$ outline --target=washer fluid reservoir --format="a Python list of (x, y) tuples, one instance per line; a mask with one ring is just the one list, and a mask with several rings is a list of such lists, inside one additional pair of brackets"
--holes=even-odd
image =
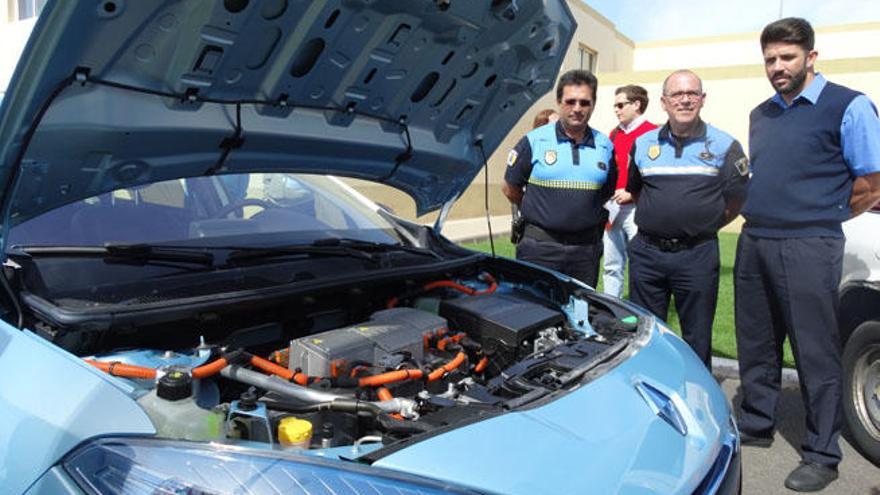
[(202, 408), (198, 406), (192, 392), (192, 378), (188, 373), (173, 369), (160, 378), (155, 389), (137, 400), (149, 416), (157, 430), (158, 436), (165, 438), (201, 441), (219, 440), (223, 438), (223, 425), (225, 416), (222, 412)]

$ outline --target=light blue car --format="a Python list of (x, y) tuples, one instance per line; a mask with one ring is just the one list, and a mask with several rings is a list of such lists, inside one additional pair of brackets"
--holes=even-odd
[[(536, 266), (462, 249), (440, 235), (447, 213), (512, 127), (540, 96), (551, 90), (576, 24), (564, 1), (296, 0), (93, 0), (48, 2), (0, 107), (0, 209), (5, 260), (0, 296), (0, 494), (428, 494), (441, 493), (526, 494), (730, 494), (740, 492), (740, 448), (731, 410), (715, 380), (683, 341), (639, 307), (597, 293), (580, 282)], [(419, 214), (441, 211), (433, 228), (401, 220), (352, 189), (349, 177), (389, 185), (412, 196)]]

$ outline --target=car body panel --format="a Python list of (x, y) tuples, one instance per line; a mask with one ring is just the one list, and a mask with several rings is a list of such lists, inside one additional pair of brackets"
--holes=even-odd
[[(215, 1), (116, 2), (49, 2), (37, 23), (9, 87), (0, 124), (0, 184), (4, 184), (6, 213), (17, 223), (62, 204), (124, 187), (178, 177), (251, 171), (316, 171), (377, 180), (407, 192), (415, 199), (419, 215), (438, 208), (464, 190), (513, 125), (538, 98), (551, 89), (576, 25), (564, 0), (521, 2), (394, 2), (348, 1), (251, 3), (239, 11)], [(9, 200), (19, 158), (23, 157), (14, 205)], [(28, 127), (41, 119), (31, 142)], [(220, 158), (227, 143), (230, 151), (225, 162)]]
[[(714, 379), (678, 337), (658, 334), (643, 349), (611, 371), (582, 387), (548, 404), (522, 412), (513, 412), (454, 430), (416, 444), (379, 460), (376, 465), (431, 477), (454, 480), (466, 486), (508, 494), (561, 493), (691, 493), (705, 476), (726, 438), (731, 435), (730, 410)], [(677, 402), (689, 428), (688, 436), (682, 436), (652, 410), (634, 386), (642, 380), (668, 393)], [(585, 457), (596, 453), (592, 461)]]
[(23, 495), (40, 495), (44, 494), (59, 495), (68, 494), (75, 495), (79, 495), (83, 492), (70, 478), (61, 466), (56, 466), (49, 470), (34, 483)]
[(134, 390), (123, 381), (104, 374), (72, 355), (28, 331), (20, 330), (0, 321), (0, 373), (4, 377), (0, 386), (0, 439), (3, 446), (0, 450), (0, 481), (4, 493), (22, 493), (40, 476), (70, 450), (86, 439), (110, 434), (143, 435), (155, 435), (155, 429), (143, 409), (139, 407), (130, 394)]
[(880, 211), (870, 211), (856, 217), (844, 223), (843, 227), (846, 238), (846, 243), (843, 264), (841, 287), (850, 283), (867, 281), (872, 282), (880, 281)]

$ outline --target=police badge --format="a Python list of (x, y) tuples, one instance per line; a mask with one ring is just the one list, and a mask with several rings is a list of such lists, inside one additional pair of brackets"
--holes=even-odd
[(547, 165), (552, 165), (556, 163), (557, 159), (557, 152), (554, 150), (546, 150), (544, 156), (544, 160)]
[(604, 171), (607, 170), (607, 164), (603, 162), (598, 162), (597, 166), (598, 166), (599, 169)]
[(647, 154), (648, 158), (652, 160), (656, 160), (660, 155), (661, 153), (661, 149), (659, 145), (651, 145), (648, 149)]
[(518, 154), (516, 150), (512, 149), (509, 152), (507, 159), (507, 165), (508, 167), (512, 167), (516, 161), (517, 157), (518, 159)]
[(734, 164), (738, 172), (743, 176), (747, 175), (749, 172), (749, 161), (747, 157), (743, 156), (743, 157), (737, 160)]

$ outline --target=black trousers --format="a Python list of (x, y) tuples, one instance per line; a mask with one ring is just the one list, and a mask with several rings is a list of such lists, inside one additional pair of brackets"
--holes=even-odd
[(526, 234), (516, 246), (516, 258), (549, 268), (579, 280), (594, 288), (598, 280), (599, 262), (603, 252), (602, 236), (599, 236), (597, 241), (581, 244), (566, 244), (545, 240), (536, 239)]
[(740, 429), (752, 435), (770, 435), (775, 428), (777, 407), (780, 391), (783, 344), (786, 335), (790, 339), (800, 380), (802, 397), (806, 413), (806, 434), (801, 447), (801, 456), (807, 461), (836, 466), (842, 457), (838, 442), (842, 421), (841, 398), (841, 345), (837, 326), (838, 288), (841, 276), (844, 239), (832, 237), (788, 238), (765, 238), (749, 235), (747, 229), (739, 238), (735, 268), (736, 331), (743, 401), (740, 410)]
[(661, 319), (666, 321), (671, 297), (673, 296), (681, 325), (683, 338), (707, 367), (711, 369), (711, 347), (712, 327), (717, 301), (720, 259), (717, 239), (708, 240), (689, 248), (674, 252), (664, 251), (649, 242), (638, 233), (629, 246), (630, 264), (629, 284), (631, 301), (643, 307)]

